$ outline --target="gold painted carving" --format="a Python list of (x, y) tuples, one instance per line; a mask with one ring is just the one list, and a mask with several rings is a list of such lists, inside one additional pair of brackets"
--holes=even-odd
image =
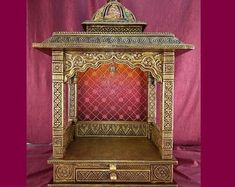
[(62, 158), (63, 156), (63, 151), (64, 153), (63, 149), (63, 148), (64, 147), (60, 146), (59, 147), (53, 146), (53, 157), (56, 158)]
[(170, 63), (172, 64), (164, 64), (164, 65), (163, 68), (164, 66), (163, 72), (167, 74), (174, 74), (174, 64)]
[(129, 170), (131, 171), (125, 170), (114, 171), (104, 170), (76, 170), (76, 181), (79, 182), (86, 182), (84, 181), (91, 182), (110, 182), (114, 180), (118, 182), (149, 182), (150, 180), (150, 171), (145, 170), (147, 171)]
[(64, 73), (63, 56), (64, 55), (63, 51), (53, 51), (52, 54), (52, 114), (53, 134), (53, 157), (56, 158), (63, 158), (64, 149), (63, 134), (63, 127), (66, 122), (65, 122), (64, 118), (65, 112), (64, 107), (64, 92), (65, 86), (63, 82), (63, 71)]
[(172, 182), (172, 166), (170, 165), (153, 165), (151, 168), (151, 182), (155, 183), (156, 182)]
[(163, 118), (164, 124), (162, 128), (165, 130), (171, 131), (172, 130), (173, 120), (173, 81), (165, 81), (167, 82), (163, 82), (164, 92), (164, 103), (163, 110), (164, 110), (163, 114)]
[[(123, 163), (114, 164), (104, 163), (75, 163), (77, 169), (105, 169), (109, 168), (111, 170), (150, 170), (150, 166), (146, 164), (146, 165), (137, 164), (133, 164), (127, 163), (129, 164)], [(109, 167), (112, 165), (113, 165), (117, 168), (116, 169), (113, 167)]]
[[(133, 168), (127, 169), (120, 169), (116, 168), (116, 170), (104, 169), (96, 168), (85, 169), (83, 168), (79, 169), (76, 164), (55, 164), (54, 167), (54, 182), (109, 182), (113, 181), (111, 176), (116, 176), (115, 181), (120, 182), (148, 182), (155, 183), (168, 182), (172, 182), (173, 180), (173, 166), (170, 164), (158, 164), (150, 165), (144, 170), (140, 170), (136, 168), (133, 164)], [(129, 163), (128, 165), (125, 166), (129, 166)]]
[(72, 165), (67, 165), (64, 164), (60, 165), (54, 165), (55, 169), (54, 167), (54, 178), (55, 182), (60, 182), (64, 181), (68, 182), (70, 181), (74, 181), (74, 166)]
[(110, 122), (92, 122), (87, 121), (85, 122), (78, 122), (76, 125), (76, 131), (77, 136), (123, 136), (127, 137), (128, 136), (142, 136), (146, 137), (147, 136), (147, 132), (146, 127), (148, 124), (144, 122), (126, 122), (122, 121)]
[(162, 65), (161, 56), (159, 53), (149, 52), (83, 52), (66, 52), (65, 55), (66, 62), (65, 67), (65, 75), (66, 79), (73, 77), (76, 72), (76, 71), (83, 72), (87, 70), (89, 68), (97, 68), (103, 64), (106, 63), (112, 63), (113, 61), (120, 64), (125, 64), (129, 66), (131, 68), (139, 68), (143, 71), (146, 71), (151, 73), (153, 77), (157, 79), (160, 82), (162, 82)]
[(174, 52), (164, 52), (163, 55), (164, 62), (163, 65), (163, 82), (161, 86), (162, 86), (162, 102), (161, 100), (162, 106), (162, 117), (161, 115), (162, 121), (162, 125), (160, 131), (161, 131), (161, 135), (162, 137), (160, 146), (161, 148), (162, 154), (162, 158), (165, 159), (172, 159), (173, 155), (173, 116), (174, 110), (173, 112), (174, 102), (174, 98), (173, 100), (174, 94)]
[(117, 167), (117, 169), (122, 170), (150, 170), (150, 166), (148, 165), (135, 165), (127, 164), (129, 165), (123, 164), (118, 164)]
[(53, 136), (53, 146), (57, 146), (55, 147), (60, 146), (58, 147), (63, 146), (63, 140), (62, 136)]
[(63, 103), (62, 99), (63, 95), (63, 83), (59, 82), (53, 82), (53, 110), (54, 108), (53, 113), (53, 128), (60, 128), (62, 127), (63, 119), (62, 120), (63, 114), (62, 114), (63, 112)]
[(91, 163), (85, 163), (87, 162), (83, 163), (82, 162), (78, 163), (74, 163), (76, 164), (76, 168), (79, 169), (107, 169), (109, 167), (109, 163), (93, 163), (95, 162)]
[(71, 78), (69, 82), (69, 119), (75, 122), (77, 121), (77, 76), (75, 73), (74, 77)]
[(154, 78), (149, 72), (148, 77), (148, 122), (155, 124), (156, 120), (156, 82)]
[(137, 33), (137, 32), (141, 33), (143, 29), (142, 26), (131, 26), (127, 27), (119, 26), (111, 26), (113, 25), (109, 26), (107, 24), (104, 28), (104, 26), (93, 26), (87, 25), (87, 32), (98, 33), (102, 32), (104, 33), (108, 32), (115, 33), (126, 32), (130, 32)]
[(76, 170), (76, 180), (77, 182), (92, 181), (90, 182), (98, 181), (96, 182), (101, 181), (99, 182), (104, 181), (109, 181), (110, 179), (110, 172), (107, 170), (102, 170), (104, 171), (100, 170)]
[(150, 180), (150, 171), (118, 171), (116, 172), (117, 174), (117, 180), (122, 181), (130, 181), (134, 182), (132, 181), (139, 182), (149, 182)]
[(65, 109), (66, 105), (66, 100), (67, 100), (65, 92), (66, 86), (64, 82), (63, 73), (64, 75), (64, 52), (62, 51), (53, 51), (52, 56), (52, 76), (53, 74), (52, 81), (52, 109), (53, 137), (53, 157), (58, 158), (63, 158), (65, 152), (68, 145), (72, 140), (73, 136), (72, 129), (67, 126), (68, 121), (65, 119), (67, 119), (66, 115), (68, 115)]
[(172, 159), (173, 155), (173, 137), (168, 137), (164, 136), (166, 131), (168, 136), (173, 134), (173, 93), (174, 85), (173, 81), (163, 81), (163, 91), (164, 89), (163, 96), (163, 104), (162, 108), (163, 112), (162, 117), (162, 130), (161, 128), (162, 140), (161, 146), (162, 154), (162, 158), (165, 159)]

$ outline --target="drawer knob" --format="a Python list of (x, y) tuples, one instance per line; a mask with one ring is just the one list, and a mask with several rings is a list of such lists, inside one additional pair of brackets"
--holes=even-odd
[(110, 179), (113, 181), (117, 180), (117, 176), (116, 173), (111, 173), (110, 175)]
[(111, 171), (115, 171), (116, 169), (116, 165), (114, 164), (110, 164), (110, 169)]

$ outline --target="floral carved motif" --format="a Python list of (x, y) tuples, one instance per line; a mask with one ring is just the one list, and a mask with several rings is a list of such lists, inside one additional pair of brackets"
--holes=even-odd
[(169, 183), (172, 179), (172, 177), (171, 166), (169, 165), (153, 165), (151, 171), (152, 169), (152, 176), (151, 174), (152, 179), (150, 180), (157, 182), (162, 182), (169, 181)]
[(55, 170), (56, 178), (58, 180), (63, 180), (72, 179), (73, 175), (73, 166), (67, 165), (58, 165)]
[(162, 82), (162, 65), (161, 56), (159, 53), (147, 52), (112, 52), (89, 52), (85, 53), (77, 52), (66, 52), (65, 55), (66, 60), (65, 69), (65, 77), (67, 78), (71, 78), (77, 72), (75, 71), (84, 72), (89, 68), (98, 68), (101, 64), (108, 63), (113, 63), (113, 62), (121, 64), (125, 64), (129, 66), (131, 68), (139, 68), (143, 71), (146, 71), (151, 73), (153, 77), (159, 81), (160, 82)]

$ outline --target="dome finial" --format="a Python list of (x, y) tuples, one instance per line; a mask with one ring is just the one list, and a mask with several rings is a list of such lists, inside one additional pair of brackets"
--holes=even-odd
[(142, 32), (147, 24), (143, 22), (138, 22), (135, 17), (134, 14), (123, 5), (121, 4), (122, 0), (107, 0), (105, 5), (98, 9), (92, 18), (92, 20), (83, 22), (84, 29), (88, 32), (98, 32), (96, 31), (103, 32), (130, 32), (128, 31), (135, 32)]

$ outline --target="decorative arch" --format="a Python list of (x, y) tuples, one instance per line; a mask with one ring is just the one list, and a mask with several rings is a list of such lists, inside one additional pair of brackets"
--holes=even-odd
[(109, 64), (113, 63), (124, 64), (128, 65), (131, 68), (139, 68), (143, 71), (146, 72), (150, 72), (153, 77), (159, 82), (162, 82), (162, 56), (160, 53), (152, 52), (76, 52), (70, 51), (72, 52), (65, 52), (65, 67), (64, 71), (65, 77), (65, 81), (72, 77), (77, 73), (75, 72), (85, 72), (88, 68), (92, 68), (96, 69), (98, 68), (103, 64)]

